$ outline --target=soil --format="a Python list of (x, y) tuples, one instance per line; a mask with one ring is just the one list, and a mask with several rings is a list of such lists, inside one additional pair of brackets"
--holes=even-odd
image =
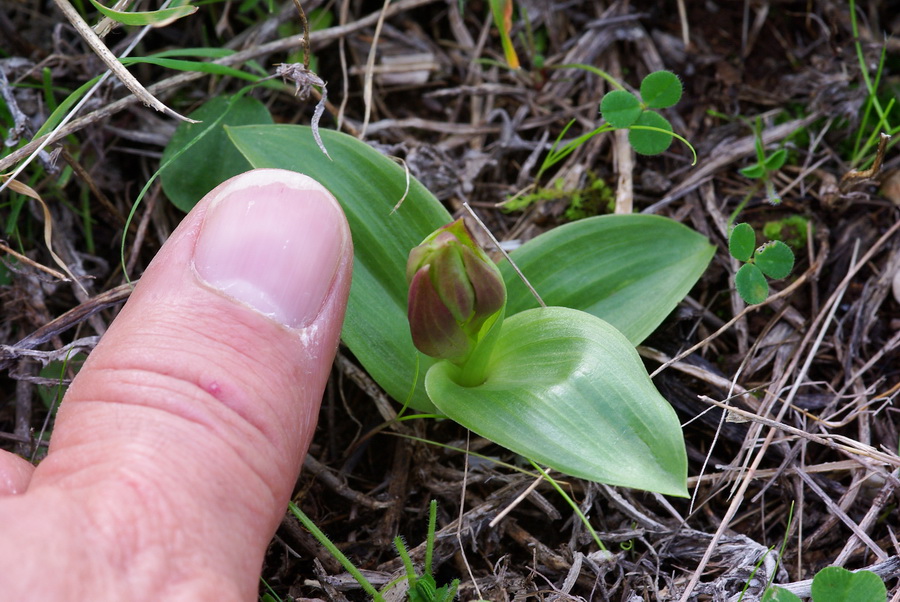
[[(296, 487), (295, 501), (377, 588), (405, 573), (392, 540), (399, 534), (422, 562), (430, 500), (439, 502), (434, 562), (437, 584), (460, 578), (460, 600), (758, 600), (771, 580), (808, 597), (810, 580), (822, 566), (875, 567), (893, 600), (900, 599), (897, 517), (900, 363), (900, 156), (889, 143), (881, 165), (870, 173), (876, 145), (861, 153), (858, 143), (900, 124), (895, 101), (900, 91), (900, 8), (895, 2), (857, 2), (857, 38), (848, 5), (837, 0), (670, 1), (516, 0), (511, 30), (521, 68), (509, 68), (487, 1), (400, 0), (383, 9), (382, 2), (303, 2), (308, 17), (326, 9), (334, 18), (311, 33), (312, 69), (328, 83), (329, 101), (320, 127), (344, 129), (399, 158), (457, 216), (468, 201), (499, 239), (524, 241), (567, 222), (575, 195), (600, 179), (617, 198), (616, 210), (664, 215), (698, 230), (719, 248), (709, 268), (676, 312), (639, 348), (649, 372), (689, 349), (653, 379), (684, 423), (692, 499), (680, 499), (566, 478), (565, 487), (609, 549), (601, 552), (573, 511), (547, 482), (531, 487), (533, 478), (462, 452), (460, 448), (515, 465), (518, 457), (444, 419), (384, 424), (393, 407), (372, 402), (381, 393), (346, 348), (340, 348), (312, 448)], [(44, 449), (40, 433), (53, 431), (47, 407), (73, 372), (58, 367), (69, 346), (88, 352), (128, 294), (118, 260), (124, 225), (137, 194), (154, 172), (178, 122), (136, 102), (120, 84), (107, 84), (78, 114), (84, 118), (46, 149), (23, 176), (53, 211), (55, 250), (75, 273), (88, 274), (87, 293), (7, 254), (0, 284), (0, 343), (16, 348), (0, 348), (0, 443), (29, 458)], [(0, 10), (0, 81), (7, 109), (0, 113), (8, 141), (0, 167), (7, 174), (55, 104), (104, 68), (52, 3), (22, 0)], [(497, 206), (535, 183), (538, 165), (568, 122), (578, 134), (599, 125), (598, 103), (610, 85), (589, 70), (556, 68), (573, 62), (598, 67), (634, 90), (645, 74), (665, 68), (679, 75), (686, 91), (679, 105), (663, 112), (698, 152), (697, 165), (680, 142), (656, 157), (635, 156), (614, 134), (595, 136), (546, 173), (536, 186), (563, 190), (513, 213)], [(300, 24), (294, 5), (250, 1), (204, 4), (195, 15), (152, 31), (134, 51), (139, 56), (170, 49), (207, 46), (243, 51), (273, 76), (276, 64), (302, 60)], [(367, 597), (337, 561), (288, 513), (266, 556), (260, 593), (290, 599), (361, 600)], [(773, 282), (769, 302), (748, 308), (733, 288), (737, 262), (727, 255), (727, 223), (740, 206), (740, 219), (758, 228), (788, 220), (784, 236), (795, 248), (797, 263), (789, 279)], [(164, 102), (182, 115), (245, 84), (232, 77), (204, 75), (172, 81), (170, 71), (146, 63), (130, 70)], [(154, 182), (126, 236), (129, 274), (138, 276), (182, 216)], [(8, 244), (38, 265), (55, 265), (43, 243), (41, 208), (13, 202), (8, 195), (0, 203)], [(310, 123), (317, 99), (299, 100), (290, 84), (254, 91), (279, 123)], [(789, 159), (771, 178), (782, 202), (769, 204), (764, 187), (737, 171), (755, 162), (757, 132), (769, 153), (785, 148)], [(864, 79), (878, 75), (878, 99), (889, 112), (878, 127)], [(119, 54), (141, 29), (111, 31), (105, 43)], [(371, 102), (367, 108), (364, 88), (372, 44), (376, 44)], [(609, 212), (606, 201), (587, 208), (589, 212)], [(724, 399), (742, 413), (722, 413)], [(284, 40), (277, 52), (263, 45)]]

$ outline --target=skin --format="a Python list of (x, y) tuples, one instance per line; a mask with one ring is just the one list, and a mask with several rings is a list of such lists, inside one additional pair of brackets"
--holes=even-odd
[(70, 387), (58, 415), (48, 456), (35, 468), (17, 456), (0, 451), (0, 598), (11, 600), (256, 600), (263, 554), (282, 517), (314, 430), (317, 413), (340, 333), (351, 276), (352, 246), (345, 221), (322, 235), (342, 240), (336, 269), (315, 276), (328, 293), (308, 329), (289, 328), (207, 285), (194, 269), (192, 259), (212, 192), (187, 216), (147, 270), (134, 293)]

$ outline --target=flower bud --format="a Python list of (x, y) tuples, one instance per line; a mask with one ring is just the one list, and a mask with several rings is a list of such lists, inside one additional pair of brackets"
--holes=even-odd
[(410, 252), (407, 268), (407, 279), (409, 283), (408, 314), (413, 342), (420, 351), (435, 358), (457, 360), (465, 359), (478, 342), (481, 329), (487, 320), (503, 309), (506, 299), (505, 285), (499, 270), (486, 254), (474, 241), (462, 218), (436, 231)]

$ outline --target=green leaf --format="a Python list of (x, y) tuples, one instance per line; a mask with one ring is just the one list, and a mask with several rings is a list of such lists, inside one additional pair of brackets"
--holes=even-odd
[(162, 163), (212, 126), (212, 122), (223, 112), (227, 112), (223, 119), (161, 174), (162, 187), (171, 202), (181, 210), (187, 212), (208, 192), (224, 180), (250, 169), (251, 165), (235, 148), (224, 131), (224, 125), (239, 125), (273, 123), (267, 108), (259, 100), (244, 96), (236, 99), (229, 97), (215, 97), (190, 114), (189, 117), (202, 122), (194, 124), (184, 122), (179, 125), (163, 153)]
[(787, 156), (787, 151), (783, 148), (778, 150), (764, 160), (765, 171), (775, 171), (781, 168), (785, 163)]
[(794, 264), (794, 255), (790, 248), (784, 242), (775, 240), (768, 242), (756, 251), (755, 262), (761, 271), (767, 276), (773, 279), (781, 279), (787, 277), (790, 273)]
[(887, 590), (882, 580), (873, 572), (863, 570), (852, 572), (841, 567), (826, 567), (819, 571), (814, 578), (811, 588), (812, 597), (817, 602), (885, 602), (887, 598)]
[(734, 226), (729, 237), (729, 253), (736, 259), (742, 262), (746, 262), (750, 260), (756, 246), (756, 236), (752, 226), (746, 223), (739, 223)]
[(197, 6), (186, 5), (151, 11), (138, 11), (132, 12), (111, 10), (95, 0), (90, 0), (96, 9), (108, 18), (125, 25), (134, 26), (141, 26), (150, 25), (154, 27), (163, 27), (179, 19), (192, 14), (198, 10)]
[(758, 179), (763, 178), (766, 174), (765, 168), (763, 164), (759, 163), (755, 163), (751, 165), (740, 169), (739, 168), (739, 173), (748, 178), (753, 179)]
[(667, 71), (657, 71), (647, 75), (641, 82), (640, 90), (641, 98), (646, 106), (652, 108), (665, 108), (673, 106), (678, 103), (682, 95), (683, 87), (679, 79), (674, 73)]
[[(629, 131), (629, 142), (637, 153), (645, 155), (654, 155), (662, 153), (669, 148), (673, 139), (671, 133), (673, 129), (669, 121), (659, 114), (653, 111), (644, 111), (633, 125)], [(653, 129), (642, 129), (644, 128), (655, 128)], [(641, 126), (636, 128), (633, 126)]]
[[(513, 259), (547, 304), (583, 310), (611, 323), (636, 346), (656, 328), (687, 294), (705, 270), (716, 249), (704, 236), (679, 223), (660, 216), (635, 214), (630, 215), (607, 215), (588, 218), (558, 227), (526, 243), (511, 253)], [(506, 280), (508, 297), (507, 316), (538, 305), (535, 299), (506, 261), (499, 266)]]
[(526, 311), (508, 318), (503, 324), (496, 347), (488, 365), (486, 382), (478, 387), (462, 387), (453, 380), (459, 368), (446, 361), (435, 364), (426, 375), (426, 388), (436, 406), (447, 416), (479, 434), (515, 452), (569, 475), (600, 482), (686, 497), (687, 458), (679, 421), (670, 404), (657, 392), (632, 344), (611, 325), (589, 314), (567, 308), (553, 307)]
[(616, 128), (627, 128), (636, 122), (641, 115), (643, 110), (638, 99), (632, 94), (626, 91), (620, 90), (615, 90), (608, 93), (602, 98), (600, 106), (601, 116), (611, 125)]
[(801, 602), (800, 598), (791, 592), (785, 589), (774, 586), (766, 590), (762, 598), (762, 602)]
[[(420, 411), (435, 411), (424, 390), (424, 375), (434, 361), (416, 351), (411, 338), (407, 316), (406, 262), (409, 251), (435, 230), (451, 221), (451, 217), (436, 198), (416, 180), (411, 178), (406, 194), (407, 176), (400, 166), (358, 139), (330, 130), (319, 130), (333, 160), (318, 151), (310, 127), (285, 125), (228, 128), (230, 138), (252, 167), (276, 167), (308, 174), (328, 188), (341, 204), (348, 218), (355, 248), (354, 272), (342, 338), (367, 371), (390, 396), (403, 403), (412, 391), (411, 406)], [(402, 198), (404, 203), (395, 213), (392, 209)]]
[(768, 295), (768, 285), (764, 275), (756, 265), (747, 263), (743, 265), (738, 271), (735, 276), (735, 283), (737, 291), (743, 300), (749, 304), (758, 304), (764, 302)]

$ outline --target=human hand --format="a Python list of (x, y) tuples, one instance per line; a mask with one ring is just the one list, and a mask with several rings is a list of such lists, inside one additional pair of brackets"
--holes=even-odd
[(232, 178), (208, 194), (182, 222), (147, 269), (127, 303), (68, 390), (58, 414), (48, 455), (36, 469), (17, 456), (0, 451), (0, 600), (255, 600), (263, 554), (281, 519), (314, 430), (320, 401), (338, 342), (350, 284), (353, 248), (346, 220), (333, 196), (310, 178), (282, 170), (257, 170)]

